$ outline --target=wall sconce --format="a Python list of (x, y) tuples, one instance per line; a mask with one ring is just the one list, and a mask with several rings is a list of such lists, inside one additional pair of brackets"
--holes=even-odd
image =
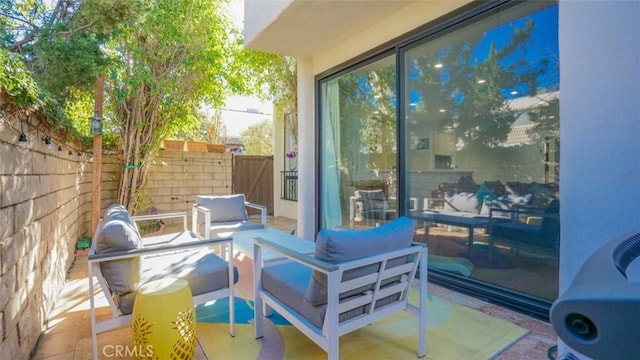
[(94, 115), (91, 119), (91, 134), (94, 135), (101, 135), (102, 133), (102, 118), (98, 114), (94, 114)]
[(46, 136), (43, 140), (44, 140), (45, 145), (48, 150), (49, 151), (50, 151), (54, 148), (53, 147), (52, 141), (50, 136)]
[(21, 132), (19, 136), (19, 149), (22, 153), (26, 153), (28, 150), (28, 140), (27, 135), (23, 132)]

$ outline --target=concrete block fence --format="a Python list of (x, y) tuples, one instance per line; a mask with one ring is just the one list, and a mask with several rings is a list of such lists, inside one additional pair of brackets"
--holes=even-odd
[[(55, 142), (52, 150), (47, 149), (42, 138), (45, 136), (36, 120), (28, 118), (23, 124), (5, 117), (0, 120), (0, 359), (27, 359), (36, 347), (41, 333), (47, 326), (49, 313), (63, 288), (67, 272), (74, 262), (76, 242), (82, 237), (91, 236), (92, 182), (93, 165), (90, 155), (69, 144)], [(197, 194), (231, 194), (233, 155), (227, 154), (167, 150), (162, 152), (151, 166), (144, 198), (149, 209), (153, 207), (158, 211), (189, 211)], [(116, 200), (122, 165), (117, 154), (104, 153), (103, 157), (101, 203), (101, 212)], [(18, 146), (19, 131), (24, 131), (30, 140), (28, 152), (21, 152)]]

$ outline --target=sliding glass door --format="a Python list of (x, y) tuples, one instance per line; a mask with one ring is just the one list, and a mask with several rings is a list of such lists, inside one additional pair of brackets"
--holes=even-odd
[(540, 8), (539, 4), (526, 3), (499, 11), (445, 33), (426, 38), (403, 49), (403, 110), (405, 124), (406, 186), (408, 197), (421, 199), (422, 209), (411, 214), (419, 223), (418, 238), (428, 244), (433, 257), (429, 269), (454, 276), (470, 278), (550, 301), (557, 297), (559, 234), (559, 94), (557, 26), (557, 6)]
[(352, 65), (319, 80), (320, 228), (361, 228), (379, 226), (401, 215), (411, 216), (416, 224), (415, 240), (428, 243), (430, 249), (429, 270), (433, 279), (489, 297), (499, 295), (506, 302), (518, 302), (532, 306), (542, 317), (558, 294), (559, 211), (560, 205), (559, 172), (560, 162), (558, 20), (558, 3), (545, 1), (514, 2), (498, 6), (492, 3), (478, 4), (478, 11), (450, 23), (450, 27), (426, 27), (423, 33), (403, 39), (383, 54)]
[(397, 175), (396, 158), (397, 153), (396, 86), (395, 55), (390, 55), (379, 58), (322, 82), (320, 89), (320, 119), (321, 228), (369, 227), (383, 223), (397, 216), (395, 192)]

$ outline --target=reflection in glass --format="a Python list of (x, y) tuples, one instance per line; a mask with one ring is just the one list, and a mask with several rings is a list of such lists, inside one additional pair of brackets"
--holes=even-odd
[(395, 56), (387, 56), (348, 73), (322, 83), (320, 96), (321, 172), (321, 228), (354, 227), (368, 227), (388, 221), (396, 216), (395, 198), (389, 194), (389, 187), (395, 185), (396, 177), (396, 83)]
[(559, 234), (559, 75), (557, 32), (557, 6), (552, 3), (529, 3), (511, 7), (438, 37), (411, 45), (404, 54), (404, 113), (406, 145), (406, 190), (409, 197), (422, 199), (423, 208), (411, 213), (421, 226), (416, 239), (428, 242), (431, 255), (430, 269), (455, 276), (471, 278), (543, 299), (552, 300), (557, 297)]

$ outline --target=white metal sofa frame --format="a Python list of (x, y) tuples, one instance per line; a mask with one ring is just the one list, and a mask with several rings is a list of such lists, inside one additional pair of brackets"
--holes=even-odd
[[(130, 324), (132, 320), (132, 314), (122, 315), (113, 299), (110, 289), (100, 269), (100, 262), (124, 259), (189, 249), (208, 247), (215, 245), (227, 246), (232, 254), (232, 237), (200, 240), (187, 230), (187, 212), (179, 212), (150, 215), (130, 216), (135, 221), (156, 220), (174, 218), (182, 218), (184, 231), (176, 234), (189, 236), (192, 240), (175, 245), (155, 245), (144, 248), (104, 254), (95, 254), (98, 236), (103, 227), (103, 218), (98, 223), (88, 257), (88, 273), (90, 304), (91, 329), (93, 353), (93, 358), (98, 360), (97, 334), (103, 332), (125, 326)], [(230, 335), (235, 337), (234, 285), (192, 297), (195, 305), (201, 304), (226, 297), (229, 297)], [(95, 293), (93, 278), (94, 274), (103, 292), (112, 312), (111, 318), (101, 321), (96, 321)], [(228, 261), (228, 284), (234, 284), (234, 266), (232, 261)], [(153, 236), (141, 239), (148, 241), (153, 240)]]
[[(259, 315), (261, 310), (264, 316), (270, 315), (270, 309), (274, 309), (327, 353), (330, 360), (339, 360), (339, 337), (363, 327), (392, 314), (405, 310), (417, 316), (419, 324), (418, 357), (423, 358), (426, 353), (427, 312), (426, 308), (427, 288), (427, 259), (428, 249), (424, 244), (414, 243), (409, 247), (338, 264), (332, 264), (278, 245), (263, 238), (254, 238), (254, 259), (255, 333), (256, 338), (263, 337), (263, 317)], [(327, 275), (327, 308), (322, 328), (318, 328), (286, 304), (262, 288), (262, 254), (263, 248), (271, 250), (322, 273)], [(381, 270), (348, 280), (342, 281), (344, 271), (379, 264)], [(409, 303), (408, 294), (419, 271), (419, 305), (415, 306)], [(365, 313), (345, 321), (339, 321), (339, 315), (353, 309), (368, 305), (368, 309)], [(373, 289), (357, 296), (351, 296), (347, 299), (341, 299), (341, 295), (371, 283), (375, 284)], [(398, 266), (387, 268), (387, 260), (413, 256), (411, 262)], [(393, 294), (400, 294), (399, 299), (381, 307), (377, 307), (375, 302)], [(384, 280), (396, 277), (407, 273), (398, 284), (382, 287)]]

